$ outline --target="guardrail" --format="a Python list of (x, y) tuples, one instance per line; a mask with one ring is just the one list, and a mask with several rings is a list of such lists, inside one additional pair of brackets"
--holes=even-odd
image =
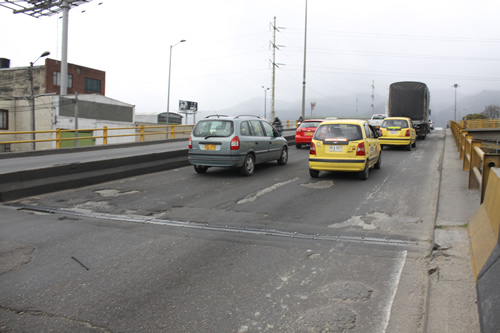
[[(16, 136), (25, 134), (33, 137), (33, 134), (51, 134), (56, 138), (44, 139), (40, 139), (0, 141), (0, 145), (5, 144), (17, 144), (43, 142), (55, 142), (57, 149), (61, 148), (61, 143), (64, 141), (74, 141), (90, 139), (103, 139), (103, 144), (107, 146), (109, 138), (128, 137), (139, 137), (140, 142), (146, 141), (146, 137), (154, 135), (165, 135), (164, 140), (169, 138), (174, 139), (176, 135), (184, 133), (189, 133), (192, 131), (193, 125), (160, 125), (150, 126), (140, 125), (142, 126), (109, 128), (109, 127), (85, 129), (60, 129), (40, 131), (24, 131), (6, 132), (0, 131), (0, 135), (12, 135)], [(78, 136), (63, 138), (61, 133), (70, 133), (89, 132), (89, 131), (94, 133), (98, 132), (102, 132), (102, 135), (84, 136)], [(135, 130), (135, 133), (131, 134), (110, 134), (110, 132), (117, 131), (120, 130)], [(149, 131), (153, 129), (166, 129), (163, 131)]]
[(479, 120), (468, 120), (464, 121), (465, 125), (464, 127), (469, 128), (476, 128), (474, 129), (483, 128), (500, 128), (500, 119), (481, 119)]
[[(44, 139), (10, 140), (6, 141), (0, 141), (0, 145), (23, 144), (29, 143), (52, 142), (56, 142), (56, 150), (62, 147), (62, 142), (69, 141), (76, 141), (75, 146), (78, 146), (79, 140), (96, 139), (103, 139), (102, 145), (107, 145), (110, 138), (127, 137), (139, 137), (139, 142), (150, 141), (154, 141), (168, 139), (175, 139), (179, 134), (190, 134), (194, 126), (195, 125), (152, 125), (151, 126), (143, 125), (132, 127), (120, 127), (112, 128), (108, 127), (83, 129), (61, 129), (37, 131), (0, 131), (0, 137), (10, 135), (16, 137), (20, 135), (28, 135), (32, 138), (39, 134), (49, 134), (52, 138)], [(282, 123), (284, 129), (288, 130), (297, 128), (298, 121), (287, 120)], [(127, 134), (109, 134), (112, 132), (121, 130), (135, 130), (135, 133)], [(102, 132), (102, 135), (83, 136), (77, 135), (81, 132), (88, 132), (97, 133)], [(63, 138), (62, 133), (75, 133), (75, 136)], [(155, 131), (157, 129), (163, 129), (165, 130)], [(158, 137), (164, 135), (163, 139)], [(153, 139), (147, 140), (148, 137)]]
[(476, 281), (477, 300), (481, 332), (488, 333), (500, 333), (500, 318), (497, 313), (500, 306), (500, 281), (498, 277), (500, 273), (500, 253), (499, 249), (500, 215), (500, 157), (498, 150), (498, 139), (495, 149), (496, 153), (489, 153), (484, 149), (492, 151), (487, 142), (474, 139), (474, 135), (484, 134), (488, 130), (499, 133), (500, 121), (483, 120), (481, 121), (463, 121), (458, 124), (452, 121), (450, 125), (460, 156), (463, 161), (463, 170), (469, 171), (469, 189), (479, 188), (481, 195), (480, 206), (468, 221), (468, 229), (470, 240), (471, 258), (473, 271)]
[(490, 169), (494, 167), (500, 167), (500, 153), (488, 153), (483, 150), (483, 140), (474, 140), (474, 136), (469, 133), (466, 128), (464, 129), (462, 123), (460, 125), (452, 121), (450, 125), (458, 150), (460, 154), (460, 159), (463, 160), (463, 171), (469, 171), (469, 176), (468, 189), (480, 189), (481, 195), (481, 203), (483, 202), (489, 175), (490, 175)]

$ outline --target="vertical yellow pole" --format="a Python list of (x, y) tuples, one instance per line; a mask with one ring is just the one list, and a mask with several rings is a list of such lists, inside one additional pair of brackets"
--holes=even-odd
[(103, 129), (103, 144), (106, 145), (107, 145), (108, 141), (107, 143), (108, 139), (108, 128), (105, 126)]
[(61, 130), (62, 129), (58, 128), (56, 130), (56, 149), (62, 148), (61, 147)]

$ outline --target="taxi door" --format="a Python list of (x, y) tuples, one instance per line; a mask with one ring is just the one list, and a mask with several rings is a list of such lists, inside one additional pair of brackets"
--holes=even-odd
[(365, 123), (364, 126), (366, 137), (366, 146), (367, 144), (366, 152), (370, 167), (374, 165), (377, 161), (379, 153), (380, 147), (380, 145), (376, 136), (372, 129), (368, 124), (369, 123)]

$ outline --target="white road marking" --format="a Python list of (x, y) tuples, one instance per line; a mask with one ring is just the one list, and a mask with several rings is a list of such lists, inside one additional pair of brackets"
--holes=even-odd
[(377, 187), (376, 187), (374, 191), (368, 195), (367, 200), (368, 200), (374, 197), (382, 188), (390, 177), (390, 175), (384, 179), (384, 181)]
[(259, 191), (254, 195), (250, 195), (243, 199), (238, 201), (237, 204), (241, 204), (254, 201), (259, 197), (263, 195), (271, 192), (280, 187), (288, 184), (298, 180), (300, 178), (298, 177), (294, 178), (284, 182), (278, 183)]
[(388, 324), (390, 319), (393, 302), (397, 292), (401, 277), (402, 272), (406, 261), (407, 256), (407, 252), (406, 250), (402, 252), (401, 259), (397, 262), (394, 270), (390, 277), (390, 282), (392, 287), (391, 290), (393, 291), (388, 300), (383, 311), (384, 319), (381, 324), (383, 325), (383, 329), (377, 332), (386, 332)]

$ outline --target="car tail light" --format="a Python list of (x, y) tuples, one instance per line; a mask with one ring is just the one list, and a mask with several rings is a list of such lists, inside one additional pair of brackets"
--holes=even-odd
[(356, 151), (356, 156), (366, 156), (365, 150), (365, 146), (364, 142), (362, 142), (358, 144)]
[(188, 142), (188, 145), (189, 149), (192, 149), (192, 139), (190, 135)]
[(230, 144), (231, 150), (238, 150), (240, 147), (240, 141), (238, 136), (236, 136), (231, 140)]
[(407, 137), (411, 136), (410, 135), (410, 131), (411, 130), (407, 129), (405, 135)]
[(382, 136), (383, 134), (383, 132), (381, 128), (379, 130), (379, 136)]
[(310, 148), (310, 154), (312, 155), (316, 155), (316, 150), (315, 145), (312, 141), (311, 143)]

